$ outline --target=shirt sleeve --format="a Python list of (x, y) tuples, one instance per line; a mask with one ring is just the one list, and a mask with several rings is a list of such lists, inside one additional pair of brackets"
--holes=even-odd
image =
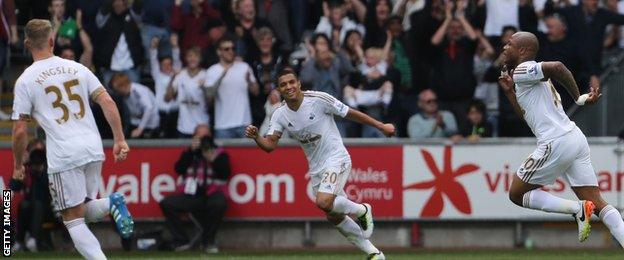
[(337, 115), (344, 118), (347, 114), (349, 110), (349, 106), (346, 105), (334, 97), (326, 93), (321, 92), (317, 92), (318, 96), (316, 97), (320, 98), (321, 102), (321, 103), (324, 107), (324, 112), (330, 114)]
[(515, 83), (526, 84), (532, 84), (541, 81), (544, 77), (542, 69), (542, 62), (536, 63), (522, 64), (517, 67), (516, 68), (513, 73), (513, 79)]
[(272, 116), (271, 117), (269, 124), (267, 134), (265, 135), (274, 135), (277, 133), (275, 132), (283, 133), (283, 126), (280, 124), (279, 119), (281, 113), (276, 109)]
[(95, 98), (100, 91), (105, 91), (103, 85), (99, 80), (90, 70), (83, 66), (82, 68), (84, 75), (84, 77), (88, 93), (91, 97), (92, 99)]
[(19, 120), (25, 117), (29, 119), (33, 108), (33, 104), (28, 90), (26, 85), (22, 84), (22, 82), (18, 80), (15, 86), (14, 92), (13, 111), (11, 118), (13, 120)]

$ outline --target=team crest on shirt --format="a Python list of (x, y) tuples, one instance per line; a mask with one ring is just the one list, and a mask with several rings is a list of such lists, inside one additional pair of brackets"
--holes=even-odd
[(315, 116), (314, 113), (310, 113), (309, 118), (309, 120), (314, 120)]
[(535, 67), (532, 67), (528, 69), (527, 73), (533, 75), (537, 75), (537, 71)]

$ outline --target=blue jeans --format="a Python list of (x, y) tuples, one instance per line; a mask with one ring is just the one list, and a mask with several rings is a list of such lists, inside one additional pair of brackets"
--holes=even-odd
[(246, 126), (238, 126), (240, 127), (235, 127), (224, 129), (215, 129), (215, 139), (219, 139), (238, 138), (244, 138), (245, 136), (245, 132)]
[(110, 80), (115, 73), (125, 73), (129, 78), (132, 82), (136, 82), (136, 83), (140, 82), (140, 71), (137, 69), (130, 69), (122, 71), (115, 71), (108, 69), (105, 68), (101, 69), (104, 82), (102, 82), (108, 89)]

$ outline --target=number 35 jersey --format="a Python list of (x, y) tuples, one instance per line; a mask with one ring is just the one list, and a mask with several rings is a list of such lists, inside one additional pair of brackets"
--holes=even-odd
[(349, 155), (343, 144), (341, 136), (334, 120), (335, 115), (344, 117), (348, 114), (349, 107), (327, 93), (314, 91), (304, 91), (302, 103), (296, 112), (291, 110), (285, 103), (275, 110), (271, 118), (269, 128), (267, 135), (272, 135), (278, 132), (282, 133), (286, 130), (294, 138), (299, 141), (300, 145), (303, 149), (309, 164), (309, 174), (314, 175), (319, 174), (345, 161), (350, 161)]
[(46, 133), (46, 150), (49, 174), (68, 170), (91, 162), (104, 160), (104, 156), (101, 139), (89, 104), (90, 98), (105, 91), (100, 82), (91, 71), (79, 63), (55, 56), (42, 60), (36, 61), (24, 71), (15, 83), (12, 119), (16, 120), (34, 118)]
[(538, 145), (546, 143), (569, 132), (574, 129), (575, 125), (568, 117), (562, 108), (560, 96), (550, 81), (541, 81), (545, 78), (542, 69), (542, 63), (538, 63), (534, 61), (527, 61), (518, 65), (514, 71), (513, 78), (515, 85), (516, 98), (522, 110), (524, 119), (532, 130), (536, 137)]

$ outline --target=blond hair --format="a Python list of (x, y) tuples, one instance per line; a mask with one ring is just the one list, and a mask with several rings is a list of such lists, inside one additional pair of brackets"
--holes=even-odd
[(44, 49), (52, 31), (51, 23), (47, 20), (41, 19), (31, 19), (26, 25), (24, 29), (25, 36), (25, 40), (28, 47), (36, 49)]

